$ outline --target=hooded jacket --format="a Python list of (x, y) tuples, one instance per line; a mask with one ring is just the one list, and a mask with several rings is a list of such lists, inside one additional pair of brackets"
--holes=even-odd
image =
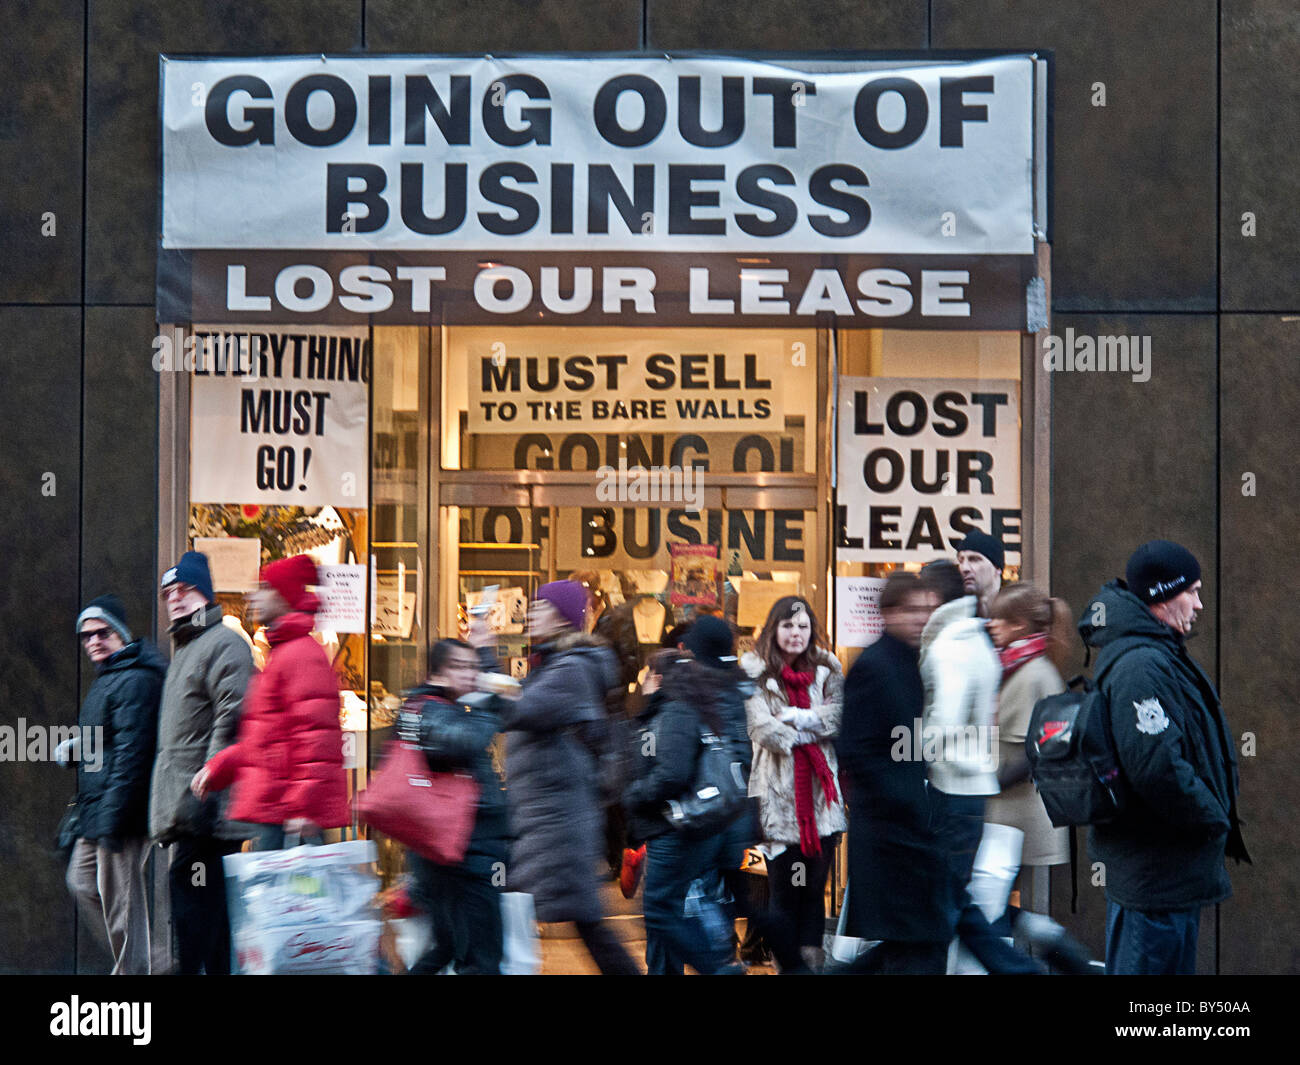
[(674, 830), (663, 813), (668, 802), (684, 795), (693, 783), (702, 746), (701, 737), (705, 721), (700, 709), (701, 687), (705, 686), (712, 697), (712, 709), (722, 726), (726, 738), (745, 754), (744, 769), (749, 771), (753, 754), (747, 731), (746, 700), (755, 691), (752, 682), (738, 669), (723, 670), (689, 661), (674, 667), (683, 672), (651, 696), (647, 707), (637, 722), (643, 738), (652, 734), (654, 743), (638, 742), (635, 778), (624, 792), (623, 803), (628, 813), (629, 837), (638, 844)]
[(326, 655), (310, 634), (315, 619), (312, 614), (296, 612), (280, 616), (265, 632), (272, 649), (265, 671), (251, 679), (237, 741), (208, 761), (211, 788), (218, 791), (234, 785), (230, 801), (231, 819), (258, 824), (280, 824), (292, 818), (305, 818), (323, 828), (340, 827), (351, 822), (344, 771), (338, 681)]
[(977, 599), (972, 595), (942, 604), (931, 616), (922, 633), (920, 666), (925, 692), (924, 741), (928, 749), (931, 735), (938, 739), (938, 752), (929, 767), (930, 780), (936, 789), (948, 795), (989, 796), (997, 794), (995, 716), (1002, 668), (983, 621), (976, 616)]
[(156, 648), (140, 638), (121, 649), (98, 667), (97, 675), (79, 712), (79, 726), (83, 729), (102, 729), (101, 762), (93, 772), (82, 759), (77, 764), (80, 835), (88, 840), (146, 837), (150, 779), (156, 747), (159, 703), (168, 663)]
[(598, 921), (603, 915), (596, 868), (604, 851), (604, 813), (599, 793), (596, 757), (581, 735), (583, 723), (602, 720), (606, 715), (605, 692), (620, 685), (619, 666), (612, 651), (598, 638), (570, 631), (538, 649), (539, 662), (527, 676), (518, 699), (503, 701), (502, 722), (505, 738), (510, 826), (514, 837), (507, 877), (511, 890), (533, 894), (538, 921)]
[(1107, 896), (1119, 906), (1148, 911), (1191, 909), (1229, 898), (1232, 890), (1224, 864), (1225, 851), (1247, 861), (1235, 811), (1238, 777), (1231, 735), (1213, 683), (1186, 651), (1182, 636), (1154, 616), (1119, 580), (1106, 584), (1086, 607), (1078, 628), (1086, 644), (1101, 651), (1095, 668), (1109, 709), (1109, 721), (1127, 791), (1125, 807), (1116, 821), (1091, 827), (1090, 852), (1094, 860), (1105, 863)]
[(189, 789), (194, 775), (206, 762), (234, 741), (246, 691), (255, 667), (247, 642), (222, 623), (222, 607), (213, 603), (173, 624), (170, 629), (177, 646), (162, 692), (158, 731), (158, 751), (152, 778), (149, 807), (150, 837), (167, 844), (180, 836), (245, 838), (240, 829), (222, 821), (220, 800), (211, 795), (200, 804)]

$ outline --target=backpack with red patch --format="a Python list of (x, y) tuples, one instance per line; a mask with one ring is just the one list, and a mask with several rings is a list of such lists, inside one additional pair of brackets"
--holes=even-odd
[(1040, 699), (1034, 704), (1025, 743), (1032, 778), (1053, 826), (1059, 827), (1101, 824), (1114, 820), (1125, 807), (1126, 787), (1113, 740), (1108, 701), (1098, 686), (1104, 673), (1122, 656), (1116, 656), (1092, 683), (1080, 676), (1073, 679), (1065, 692)]

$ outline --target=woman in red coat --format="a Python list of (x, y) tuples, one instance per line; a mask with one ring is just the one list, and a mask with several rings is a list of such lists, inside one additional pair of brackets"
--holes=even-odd
[(281, 849), (286, 831), (299, 833), (305, 842), (320, 842), (322, 829), (350, 824), (339, 715), (339, 686), (327, 655), (310, 635), (319, 601), (307, 588), (317, 583), (316, 567), (309, 557), (300, 555), (264, 566), (261, 589), (249, 595), (255, 620), (265, 624), (271, 651), (265, 670), (253, 679), (247, 691), (237, 742), (214, 756), (196, 775), (190, 787), (199, 798), (234, 785), (228, 818), (264, 826), (254, 842), (257, 850)]

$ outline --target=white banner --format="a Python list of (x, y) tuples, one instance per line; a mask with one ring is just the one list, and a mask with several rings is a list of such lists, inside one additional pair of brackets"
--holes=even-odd
[(192, 368), (190, 497), (192, 502), (357, 507), (368, 505), (367, 393), (371, 353), (367, 329), (310, 327), (269, 328), (240, 333), (223, 332), (217, 327), (195, 326), (185, 365)]
[(849, 253), (1022, 255), (1034, 252), (1036, 59), (1028, 54), (965, 61), (758, 61), (739, 58), (573, 58), (323, 57), (162, 59), (163, 248), (448, 251)]
[(923, 562), (954, 553), (955, 543), (974, 527), (1002, 539), (1010, 565), (1018, 561), (1020, 546), (1020, 441), (1019, 382), (1015, 380), (868, 378), (841, 377), (839, 381), (837, 443), (840, 524), (837, 556), (840, 560), (879, 563)]

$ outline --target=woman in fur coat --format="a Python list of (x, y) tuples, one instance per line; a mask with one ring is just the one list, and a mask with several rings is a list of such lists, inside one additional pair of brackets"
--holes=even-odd
[(748, 731), (755, 749), (748, 793), (759, 798), (761, 827), (764, 837), (773, 920), (793, 922), (806, 963), (815, 970), (821, 966), (825, 917), (824, 890), (835, 847), (847, 823), (837, 775), (837, 764), (833, 741), (839, 731), (842, 713), (843, 675), (839, 662), (828, 649), (809, 602), (798, 596), (786, 596), (774, 603), (753, 651), (744, 656), (741, 664), (758, 688), (747, 704)]

